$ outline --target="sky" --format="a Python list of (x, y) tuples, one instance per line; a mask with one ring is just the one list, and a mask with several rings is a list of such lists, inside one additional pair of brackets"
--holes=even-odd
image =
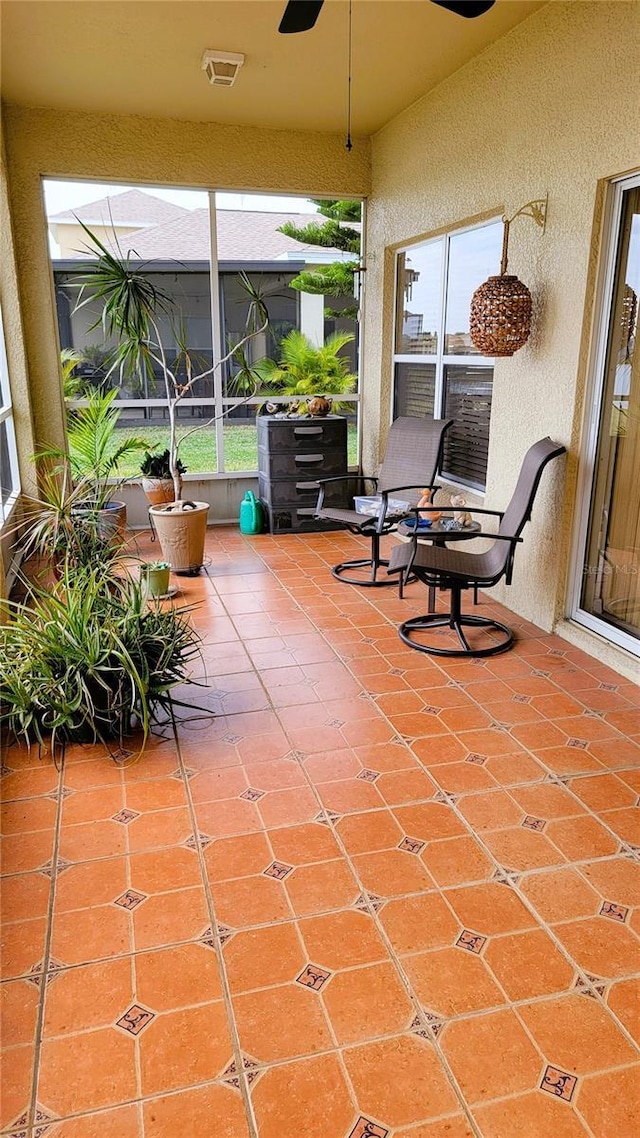
[[(202, 191), (180, 190), (146, 186), (136, 186), (90, 182), (71, 182), (48, 179), (43, 182), (47, 216), (92, 202), (108, 196), (136, 188), (188, 209), (202, 208), (206, 203), (206, 193)], [(216, 193), (216, 204), (218, 209), (233, 209), (258, 210), (272, 212), (315, 212), (317, 207), (304, 198), (250, 194)]]

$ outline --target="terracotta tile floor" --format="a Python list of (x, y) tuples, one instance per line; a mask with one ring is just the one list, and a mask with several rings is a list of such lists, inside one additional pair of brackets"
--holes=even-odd
[(3, 1092), (0, 1128), (18, 1138), (169, 1138), (212, 1134), (219, 1138), (386, 1138), (627, 1138), (637, 1132), (640, 1079), (640, 719), (636, 687), (566, 643), (502, 611), (519, 636), (514, 651), (489, 660), (438, 662), (401, 645), (394, 625), (426, 605), (418, 585), (400, 603), (394, 589), (363, 590), (334, 581), (327, 567), (346, 556), (354, 541), (342, 534), (246, 539), (226, 528), (210, 534), (208, 575), (180, 581), (181, 599), (200, 602), (193, 618), (203, 637), (203, 667), (209, 686), (185, 694), (215, 714), (182, 712), (177, 737), (155, 737), (141, 759), (115, 762), (96, 747), (71, 747), (62, 771), (22, 749), (7, 752), (3, 777)]

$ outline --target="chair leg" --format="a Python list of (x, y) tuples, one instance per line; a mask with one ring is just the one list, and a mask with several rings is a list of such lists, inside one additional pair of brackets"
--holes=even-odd
[[(385, 587), (396, 584), (395, 578), (391, 577), (378, 578), (378, 570), (382, 567), (387, 567), (389, 563), (388, 559), (380, 558), (380, 537), (379, 533), (372, 533), (371, 538), (371, 549), (369, 558), (358, 559), (346, 561), (337, 565), (332, 568), (332, 573), (337, 579), (347, 583), (367, 587)], [(352, 576), (352, 572), (358, 569), (369, 569), (369, 578)]]
[[(410, 619), (399, 625), (398, 632), (401, 640), (413, 649), (429, 654), (448, 657), (457, 656), (484, 657), (498, 654), (508, 650), (514, 643), (514, 634), (507, 626), (491, 619), (462, 613), (461, 604), (462, 587), (454, 582), (450, 587), (451, 595), (450, 613), (444, 614), (430, 613)], [(437, 628), (447, 628), (455, 633), (460, 647), (454, 648), (446, 648), (424, 643), (414, 638), (415, 634)], [(483, 629), (501, 634), (499, 642), (484, 648), (471, 647), (463, 629)]]

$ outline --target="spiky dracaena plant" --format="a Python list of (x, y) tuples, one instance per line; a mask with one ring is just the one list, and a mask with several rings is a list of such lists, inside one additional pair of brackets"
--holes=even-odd
[(143, 585), (127, 575), (105, 574), (102, 564), (73, 568), (67, 561), (62, 577), (50, 590), (31, 583), (26, 603), (2, 602), (7, 622), (0, 626), (0, 654), (4, 662), (0, 675), (0, 727), (7, 736), (42, 745), (48, 737), (53, 755), (69, 741), (120, 742), (138, 727), (145, 741), (152, 723), (160, 714), (171, 717), (171, 689), (188, 681), (191, 660), (199, 653), (199, 637), (184, 610), (149, 605)]
[[(140, 268), (132, 264), (130, 254), (123, 255), (114, 233), (115, 255), (80, 221), (89, 241), (88, 250), (98, 256), (81, 277), (76, 310), (97, 299), (102, 306), (102, 313), (93, 328), (101, 324), (105, 339), (114, 339), (116, 346), (111, 371), (117, 370), (121, 377), (132, 374), (152, 374), (154, 365), (160, 368), (164, 383), (170, 427), (169, 463), (176, 501), (180, 495), (180, 475), (178, 465), (178, 449), (191, 434), (210, 425), (216, 416), (186, 432), (178, 443), (177, 434), (177, 410), (181, 400), (189, 396), (198, 382), (213, 375), (253, 339), (267, 331), (269, 321), (264, 299), (245, 272), (239, 274), (241, 284), (249, 300), (249, 310), (243, 336), (227, 353), (204, 370), (196, 366), (197, 357), (186, 349), (181, 332), (181, 314), (171, 297), (153, 284)], [(183, 378), (179, 377), (176, 366), (170, 367), (160, 328), (160, 318), (168, 319), (174, 341), (178, 346)], [(247, 373), (252, 389), (245, 402), (258, 392), (259, 379), (249, 368)]]

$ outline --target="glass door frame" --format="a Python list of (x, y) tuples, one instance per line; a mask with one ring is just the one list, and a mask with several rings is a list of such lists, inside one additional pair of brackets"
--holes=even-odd
[(570, 587), (568, 593), (567, 617), (617, 646), (640, 657), (640, 639), (609, 622), (582, 608), (582, 592), (592, 499), (595, 481), (597, 452), (601, 429), (606, 375), (605, 375), (612, 311), (624, 192), (640, 186), (640, 172), (633, 175), (625, 175), (610, 181), (605, 201), (603, 217), (603, 244), (595, 297), (592, 349), (585, 393), (585, 409), (579, 457), (579, 470), (576, 488), (576, 505), (577, 523), (574, 530), (570, 566)]

